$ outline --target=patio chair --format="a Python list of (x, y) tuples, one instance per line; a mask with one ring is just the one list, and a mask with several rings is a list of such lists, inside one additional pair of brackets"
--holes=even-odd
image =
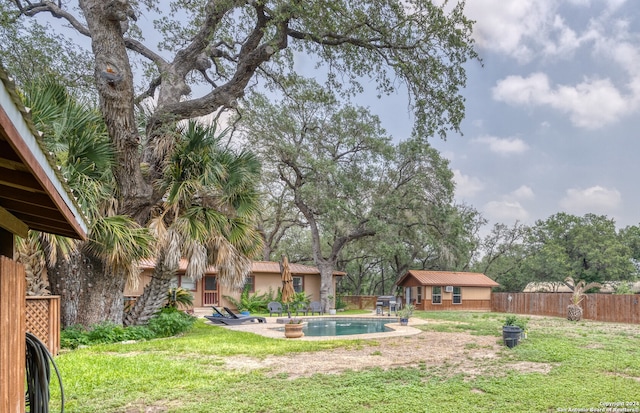
[(310, 311), (312, 316), (313, 315), (316, 311), (319, 315), (324, 315), (324, 311), (320, 302), (318, 301), (313, 301), (309, 304), (308, 311)]
[(299, 313), (301, 313), (306, 316), (307, 315), (309, 310), (307, 306), (303, 303), (299, 303), (294, 307), (296, 316), (298, 316)]
[(270, 317), (271, 315), (275, 313), (279, 315), (280, 316), (282, 316), (283, 312), (283, 308), (281, 304), (279, 302), (271, 301), (273, 302), (269, 302), (267, 307), (268, 307)]
[(239, 315), (235, 313), (230, 309), (227, 307), (223, 307), (223, 308), (229, 316), (231, 318), (239, 320), (244, 320), (251, 319), (261, 323), (265, 323), (266, 319), (264, 317), (254, 316)]

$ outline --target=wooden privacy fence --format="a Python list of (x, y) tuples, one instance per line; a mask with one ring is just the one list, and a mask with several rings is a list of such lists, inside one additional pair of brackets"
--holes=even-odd
[(341, 300), (347, 304), (347, 309), (357, 309), (361, 310), (366, 309), (370, 309), (375, 310), (377, 300), (377, 296), (369, 296), (361, 295), (359, 296), (341, 296)]
[(57, 355), (60, 349), (60, 296), (31, 296), (26, 298), (26, 330), (36, 336), (42, 343), (46, 345), (49, 351), (53, 355)]
[[(493, 293), (491, 301), (491, 311), (498, 312), (563, 317), (567, 317), (567, 308), (571, 301), (572, 293)], [(583, 310), (583, 318), (600, 321), (640, 324), (640, 295), (587, 294), (585, 299), (580, 303)]]

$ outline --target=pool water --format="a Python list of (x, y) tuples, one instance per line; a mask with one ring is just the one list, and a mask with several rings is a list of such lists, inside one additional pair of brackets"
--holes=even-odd
[(368, 319), (346, 318), (331, 319), (329, 318), (323, 318), (319, 319), (311, 319), (305, 320), (307, 324), (303, 329), (305, 336), (333, 336), (363, 334), (392, 331), (384, 325), (388, 323), (397, 322), (397, 319)]

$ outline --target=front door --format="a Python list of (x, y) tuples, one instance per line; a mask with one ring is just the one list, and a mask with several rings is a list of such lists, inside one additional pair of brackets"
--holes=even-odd
[(212, 305), (219, 305), (219, 303), (217, 277), (213, 276), (205, 276), (204, 279), (203, 304), (203, 306)]

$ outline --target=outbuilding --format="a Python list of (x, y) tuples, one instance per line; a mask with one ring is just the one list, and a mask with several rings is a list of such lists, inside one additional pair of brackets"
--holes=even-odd
[(404, 288), (405, 302), (412, 302), (419, 310), (482, 310), (491, 311), (491, 290), (500, 285), (482, 273), (445, 271), (410, 270), (397, 281), (396, 286)]

